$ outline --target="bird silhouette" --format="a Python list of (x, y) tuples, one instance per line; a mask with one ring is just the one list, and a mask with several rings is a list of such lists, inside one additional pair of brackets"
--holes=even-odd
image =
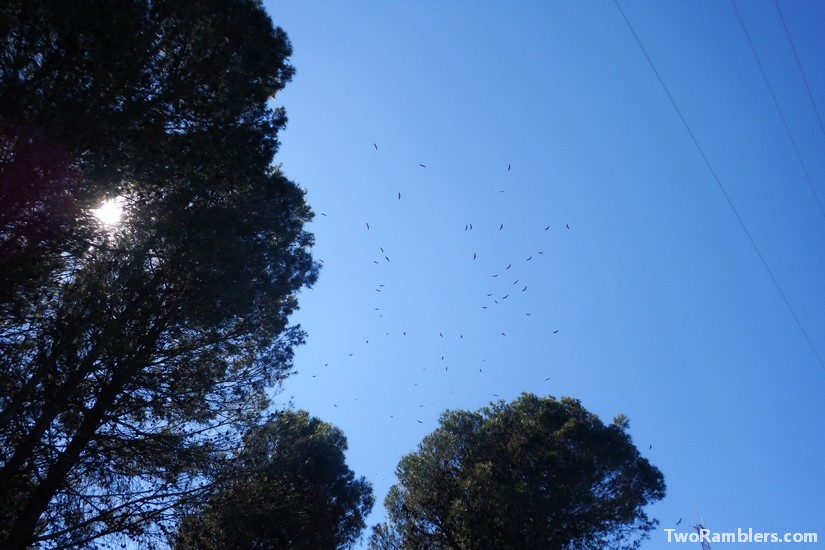
[(504, 269), (508, 270), (510, 269), (512, 264), (508, 264), (508, 266)]
[(547, 226), (546, 226), (544, 230), (545, 230), (545, 231), (550, 229), (550, 225), (549, 225)]
[(422, 424), (424, 423), (420, 420), (418, 420), (416, 421), (420, 424)]
[(676, 524), (677, 526), (681, 524), (682, 520), (682, 518), (681, 518), (676, 522), (675, 526)]
[(370, 227), (368, 223), (367, 224), (366, 222), (366, 227), (369, 231)]
[(423, 164), (419, 163), (419, 166), (422, 167), (427, 167)]
[(507, 171), (509, 172), (511, 168), (511, 164), (508, 164), (508, 166)]
[(499, 230), (502, 230), (503, 228), (503, 224), (501, 224)]
[(477, 255), (475, 252), (473, 255), (473, 259), (474, 261), (477, 257)]
[(373, 143), (375, 150), (378, 150), (377, 144)]
[(555, 334), (559, 332), (559, 329), (557, 329), (553, 331), (553, 334)]
[(398, 192), (398, 200), (401, 200), (401, 194), (402, 193)]
[(570, 229), (569, 224), (566, 224), (566, 228), (569, 229)]

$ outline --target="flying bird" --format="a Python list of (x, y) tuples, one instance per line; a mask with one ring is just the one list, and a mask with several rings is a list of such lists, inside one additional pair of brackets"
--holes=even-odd
[(377, 144), (373, 143), (375, 150), (378, 150)]
[(510, 269), (512, 264), (508, 264), (508, 266), (504, 269), (508, 269), (506, 270)]
[(398, 200), (401, 200), (401, 194), (402, 193), (398, 192)]
[(649, 450), (652, 449), (652, 444), (649, 445)]
[(569, 229), (570, 228), (568, 223), (567, 225), (566, 223), (566, 228)]
[(545, 231), (550, 229), (550, 225), (549, 225), (547, 226), (546, 226), (544, 230), (545, 230)]
[(514, 281), (513, 285), (514, 285), (518, 283), (518, 280)]
[(524, 286), (523, 290), (522, 288), (522, 292), (526, 291), (527, 290), (527, 286)]
[(503, 224), (501, 224), (499, 230), (502, 230), (503, 228)]
[(508, 166), (507, 171), (509, 172), (511, 168), (511, 164), (508, 164)]
[(682, 519), (681, 517), (675, 525), (677, 525), (677, 526), (681, 524), (682, 520)]
[(559, 332), (559, 329), (557, 329), (553, 331), (553, 334), (555, 334)]
[(492, 275), (492, 277), (499, 277), (497, 276), (499, 275), (496, 274)]
[(386, 255), (385, 257), (386, 261), (389, 262), (390, 262), (390, 260)]
[(422, 167), (427, 167), (423, 164), (419, 163), (419, 166)]
[(477, 257), (477, 255), (475, 252), (473, 255), (473, 259), (474, 261)]
[(532, 256), (531, 256), (527, 258), (526, 261), (530, 261), (532, 258)]
[(545, 378), (545, 381), (549, 381), (551, 378), (552, 377), (549, 377)]
[(366, 223), (366, 226), (369, 231), (370, 227), (368, 223)]
[(424, 423), (420, 420), (417, 420), (418, 423), (422, 424)]
[(322, 216), (326, 216), (328, 215), (322, 212), (321, 214)]

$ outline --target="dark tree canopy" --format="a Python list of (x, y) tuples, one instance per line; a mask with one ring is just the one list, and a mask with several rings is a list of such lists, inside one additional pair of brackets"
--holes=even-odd
[(174, 547), (180, 549), (220, 550), (226, 548), (282, 548), (314, 550), (353, 547), (365, 526), (365, 518), (373, 507), (372, 487), (362, 478), (357, 478), (345, 463), (346, 438), (340, 430), (302, 412), (282, 412), (269, 422), (253, 429), (246, 435), (243, 450), (231, 465), (227, 482), (218, 484), (207, 505), (187, 516), (174, 542)]
[(665, 496), (663, 475), (638, 453), (627, 432), (627, 418), (619, 417), (608, 427), (573, 398), (540, 398), (527, 393), (510, 403), (498, 402), (477, 412), (457, 411), (443, 413), (439, 428), (423, 440), (417, 451), (404, 457), (397, 468), (399, 483), (391, 488), (385, 502), (390, 522), (375, 527), (370, 547), (381, 549), (404, 548), (437, 549), (530, 548), (580, 549), (635, 548), (657, 523), (645, 514), (643, 507)]
[[(122, 0), (11, 0), (0, 5), (0, 548), (18, 548), (38, 543), (48, 546), (83, 546), (108, 533), (152, 534), (175, 524), (178, 507), (207, 492), (211, 469), (233, 456), (243, 431), (267, 405), (267, 390), (289, 373), (293, 347), (304, 340), (300, 327), (288, 325), (300, 287), (313, 284), (318, 270), (309, 253), (313, 237), (303, 229), (312, 215), (301, 190), (272, 165), (285, 115), (267, 103), (291, 79), (290, 44), (256, 0)], [(125, 222), (105, 228), (89, 212), (104, 199), (118, 196), (124, 202)]]

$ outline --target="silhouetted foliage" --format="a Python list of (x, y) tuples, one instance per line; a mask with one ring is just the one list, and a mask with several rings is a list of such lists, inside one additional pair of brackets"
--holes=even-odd
[[(156, 534), (176, 522), (178, 505), (203, 497), (213, 471), (236, 452), (242, 431), (267, 405), (266, 391), (289, 373), (293, 347), (303, 341), (302, 331), (287, 324), (301, 286), (313, 284), (318, 270), (308, 251), (313, 239), (302, 227), (312, 217), (301, 190), (271, 165), (285, 114), (267, 103), (291, 77), (290, 44), (256, 0), (173, 1), (15, 0), (0, 5), (0, 548), (20, 548), (30, 544), (82, 546), (107, 533)], [(89, 212), (105, 198), (123, 197), (125, 221), (116, 227), (104, 228)]]
[(642, 458), (625, 431), (628, 425), (626, 416), (608, 427), (573, 398), (541, 398), (526, 393), (512, 403), (497, 402), (477, 412), (459, 411), (443, 413), (439, 428), (423, 440), (417, 451), (404, 457), (397, 468), (399, 483), (391, 488), (385, 502), (390, 522), (375, 527), (370, 543), (372, 548), (388, 550), (399, 548), (433, 549), (526, 548), (592, 549), (637, 547), (657, 522), (648, 518), (642, 507), (665, 496), (665, 485), (661, 472)]
[(187, 549), (264, 548), (319, 549), (350, 548), (358, 539), (374, 502), (371, 486), (362, 477), (357, 479), (345, 463), (346, 438), (340, 430), (303, 412), (282, 412), (269, 422), (254, 428), (246, 435), (242, 452), (228, 467), (232, 470), (225, 473), (226, 482), (219, 483), (208, 504), (186, 517), (174, 542), (175, 549)]

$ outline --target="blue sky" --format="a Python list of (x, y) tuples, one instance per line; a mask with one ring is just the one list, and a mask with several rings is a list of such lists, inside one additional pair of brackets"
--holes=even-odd
[(730, 1), (655, 2), (621, 1), (621, 5), (713, 169), (711, 173), (614, 2), (267, 2), (267, 10), (293, 41), (296, 76), (276, 102), (287, 109), (289, 121), (277, 159), (288, 176), (306, 189), (314, 212), (315, 257), (324, 263), (318, 284), (300, 295), (301, 310), (294, 318), (310, 335), (295, 357), (297, 371), (277, 397), (340, 427), (349, 439), (348, 465), (374, 483), (377, 501), (370, 525), (383, 518), (383, 500), (399, 460), (433, 430), (443, 409), (477, 409), (497, 398), (512, 400), (522, 392), (575, 397), (607, 423), (618, 413), (629, 415), (634, 443), (666, 476), (668, 496), (648, 511), (662, 523), (643, 549), (668, 547), (661, 529), (696, 522), (695, 508), (713, 530), (816, 531), (824, 538), (825, 369), (801, 331), (714, 178), (715, 173), (819, 355), (825, 358), (825, 214), (816, 200), (825, 203), (825, 136), (805, 87), (804, 74), (817, 108), (825, 112), (825, 4), (811, 0), (778, 2), (804, 73), (800, 71), (773, 0), (736, 3), (771, 87), (767, 85)]

